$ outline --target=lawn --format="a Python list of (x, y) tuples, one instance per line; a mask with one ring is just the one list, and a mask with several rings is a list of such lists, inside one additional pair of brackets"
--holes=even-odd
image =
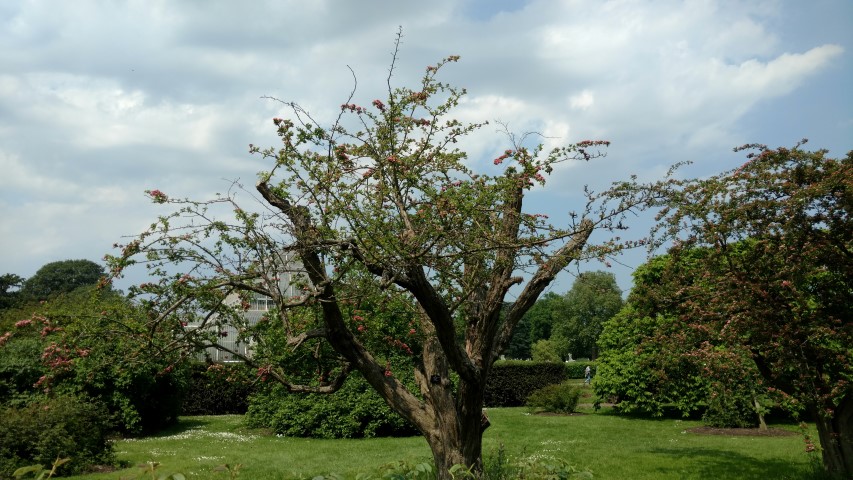
[[(557, 457), (593, 472), (595, 479), (803, 479), (814, 478), (801, 436), (763, 437), (707, 436), (688, 432), (689, 428), (702, 425), (698, 421), (632, 419), (605, 413), (567, 416), (548, 416), (530, 415), (525, 408), (489, 409), (492, 425), (484, 436), (486, 458), (496, 453), (501, 445), (510, 457), (538, 455)], [(157, 473), (181, 472), (188, 478), (209, 479), (228, 478), (227, 472), (211, 472), (220, 464), (243, 464), (238, 478), (253, 480), (303, 478), (334, 472), (345, 478), (354, 478), (358, 472), (376, 472), (379, 466), (402, 460), (415, 464), (429, 459), (429, 449), (421, 438), (350, 440), (325, 440), (285, 438), (245, 429), (240, 416), (184, 417), (176, 428), (157, 436), (115, 442), (119, 459), (133, 465), (151, 461), (161, 463)], [(72, 477), (76, 479), (104, 480), (134, 477), (140, 473), (138, 466), (115, 472)], [(796, 425), (780, 425), (795, 432)]]

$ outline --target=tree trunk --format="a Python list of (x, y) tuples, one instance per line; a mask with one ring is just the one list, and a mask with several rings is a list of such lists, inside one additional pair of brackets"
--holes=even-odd
[(478, 428), (473, 432), (464, 432), (457, 429), (451, 428), (439, 431), (435, 435), (430, 435), (426, 437), (428, 443), (432, 451), (437, 473), (437, 479), (442, 480), (453, 478), (450, 472), (453, 466), (459, 465), (477, 475), (482, 472), (482, 462), (481, 458), (482, 448), (482, 431)]
[(759, 425), (759, 430), (767, 430), (767, 426), (763, 412), (762, 407), (757, 397), (753, 391), (753, 405), (758, 419)]
[(853, 478), (853, 400), (848, 394), (833, 411), (833, 415), (828, 417), (819, 412), (815, 412), (815, 419), (822, 451), (824, 468), (831, 474), (841, 478)]

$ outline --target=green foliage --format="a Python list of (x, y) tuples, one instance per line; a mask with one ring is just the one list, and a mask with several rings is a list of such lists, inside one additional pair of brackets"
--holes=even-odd
[(581, 394), (581, 390), (577, 388), (569, 382), (564, 382), (559, 384), (548, 385), (531, 393), (527, 400), (527, 406), (533, 412), (568, 413), (572, 413), (577, 407)]
[(418, 434), (417, 430), (391, 409), (387, 403), (355, 372), (347, 380), (341, 389), (332, 394), (303, 394), (287, 393), (283, 386), (279, 384), (270, 385), (268, 389), (252, 396), (246, 418), (249, 426), (259, 428), (268, 428), (281, 435), (292, 437), (338, 438), (367, 438), (381, 436), (402, 436)]
[(530, 324), (530, 345), (535, 344), (538, 340), (547, 339), (551, 337), (554, 324), (559, 322), (564, 312), (563, 298), (559, 295), (553, 292), (547, 292), (539, 298), (532, 308), (525, 314)]
[(764, 382), (761, 388), (781, 392), (789, 404), (805, 405), (818, 419), (826, 470), (842, 476), (853, 476), (853, 379), (853, 321), (853, 219), (853, 150), (843, 158), (829, 158), (826, 150), (808, 151), (801, 148), (805, 140), (792, 148), (771, 149), (762, 145), (746, 145), (736, 150), (750, 150), (742, 167), (708, 178), (676, 183), (661, 199), (662, 239), (675, 240), (669, 252), (676, 264), (683, 264), (682, 257), (694, 261), (694, 268), (665, 270), (665, 281), (676, 287), (678, 318), (685, 319), (689, 329), (703, 331), (708, 343), (695, 350), (708, 359), (731, 353), (751, 359)]
[(189, 386), (183, 400), (182, 415), (208, 415), (241, 414), (246, 413), (249, 403), (249, 397), (257, 391), (258, 379), (255, 371), (245, 363), (236, 363), (232, 364), (192, 364)]
[(69, 293), (80, 287), (90, 285), (97, 285), (104, 275), (104, 268), (96, 263), (89, 260), (65, 260), (45, 264), (31, 277), (22, 283), (21, 296), (38, 300), (43, 300), (62, 293)]
[(685, 334), (672, 318), (661, 315), (655, 316), (642, 316), (630, 304), (605, 324), (599, 342), (601, 353), (598, 359), (597, 376), (593, 386), (599, 401), (616, 403), (619, 410), (628, 413), (641, 413), (661, 416), (666, 408), (673, 408), (686, 417), (702, 407), (708, 396), (709, 386), (708, 380), (693, 358), (682, 355), (682, 350), (673, 348), (659, 341)]
[(7, 273), (0, 276), (0, 310), (8, 308), (16, 304), (20, 297), (20, 287), (23, 285), (24, 279), (16, 274)]
[(62, 396), (21, 407), (8, 407), (0, 411), (0, 476), (10, 477), (16, 469), (34, 464), (51, 464), (55, 459), (69, 457), (74, 460), (61, 468), (63, 474), (80, 472), (93, 465), (108, 465), (114, 462), (112, 446), (108, 438), (112, 425), (110, 414), (103, 404), (85, 397)]
[(614, 274), (601, 271), (581, 273), (565, 296), (563, 303), (564, 312), (554, 324), (551, 339), (558, 343), (555, 339), (562, 339), (560, 356), (565, 357), (570, 353), (574, 358), (596, 358), (597, 354), (596, 343), (601, 332), (603, 323), (613, 317), (621, 308), (623, 303), (621, 291), (618, 287)]
[(116, 420), (116, 428), (127, 433), (138, 433), (155, 431), (176, 421), (187, 384), (187, 376), (180, 360), (180, 351), (158, 356), (155, 343), (150, 342), (146, 337), (140, 311), (116, 292), (100, 290), (93, 287), (82, 287), (70, 293), (59, 294), (44, 302), (28, 304), (3, 311), (0, 326), (9, 329), (0, 345), (0, 401), (7, 405), (24, 405), (48, 394), (83, 395), (105, 404)]
[(18, 406), (26, 403), (36, 393), (34, 386), (42, 376), (46, 374), (48, 369), (40, 360), (45, 345), (42, 339), (32, 336), (20, 336), (0, 346), (0, 397), (0, 405), (9, 405)]
[(531, 349), (532, 359), (533, 362), (543, 363), (548, 362), (555, 363), (559, 363), (563, 361), (558, 352), (558, 348), (555, 341), (551, 340), (546, 340), (539, 340), (534, 343)]
[(547, 385), (556, 384), (566, 380), (566, 369), (562, 363), (545, 363), (526, 361), (499, 361), (494, 364), (486, 385), (484, 402), (486, 406), (493, 407), (523, 406), (531, 392)]

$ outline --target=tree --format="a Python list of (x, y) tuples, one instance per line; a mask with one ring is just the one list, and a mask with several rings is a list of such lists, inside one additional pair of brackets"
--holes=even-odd
[(105, 274), (103, 267), (89, 260), (64, 260), (45, 264), (35, 274), (24, 282), (21, 291), (23, 296), (39, 300), (43, 300), (57, 294), (70, 292), (82, 286), (98, 284)]
[(562, 322), (558, 323), (553, 330), (553, 336), (563, 340), (557, 343), (562, 343), (574, 357), (597, 359), (597, 349), (596, 342), (602, 330), (602, 324), (619, 312), (623, 303), (620, 290), (612, 273), (599, 271), (581, 273), (576, 279), (570, 291), (566, 293), (563, 303), (565, 311)]
[(10, 274), (8, 273), (0, 276), (0, 310), (10, 307), (16, 303), (20, 296), (20, 292), (19, 290), (25, 279), (15, 274)]
[[(374, 100), (369, 108), (346, 101), (333, 125), (324, 128), (295, 103), (285, 103), (293, 119), (273, 118), (282, 147), (249, 150), (272, 161), (272, 169), (261, 173), (256, 188), (267, 208), (255, 213), (240, 206), (232, 193), (211, 201), (176, 201), (157, 189), (148, 192), (154, 202), (181, 204), (180, 211), (162, 218), (110, 260), (115, 273), (136, 262), (146, 264), (158, 279), (144, 286), (153, 329), (169, 329), (180, 339), (214, 345), (209, 333), (225, 322), (239, 327), (244, 340), (265, 343), (260, 331), (239, 314), (252, 295), (268, 296), (276, 306), (269, 319), (281, 324), (288, 345), (319, 365), (324, 373), (310, 382), (297, 382), (281, 364), (259, 365), (263, 375), (284, 385), (290, 391), (331, 392), (340, 387), (350, 371), (357, 370), (387, 403), (425, 436), (442, 479), (454, 464), (481, 469), (482, 409), (485, 384), (494, 361), (508, 344), (514, 327), (563, 268), (577, 259), (610, 255), (627, 245), (615, 239), (596, 244), (588, 242), (593, 231), (618, 230), (626, 213), (645, 207), (653, 193), (629, 182), (600, 193), (587, 192), (587, 202), (561, 226), (551, 225), (544, 215), (524, 210), (525, 193), (541, 185), (559, 162), (597, 158), (607, 141), (585, 141), (545, 153), (542, 146), (526, 147), (529, 137), (508, 136), (509, 147), (494, 160), (496, 175), (473, 172), (459, 143), (484, 124), (464, 124), (447, 116), (466, 92), (436, 80), (439, 71), (459, 57), (452, 56), (428, 68), (418, 88), (392, 88), (389, 73), (387, 101)], [(418, 388), (409, 390), (394, 374), (400, 367), (375, 349), (376, 339), (363, 340), (367, 331), (385, 328), (359, 312), (364, 303), (380, 304), (391, 299), (406, 306), (415, 318), (403, 339), (391, 330), (380, 340), (408, 354)], [(300, 297), (286, 296), (278, 280), (281, 271), (295, 259), (305, 271)], [(501, 315), (509, 289), (519, 286), (512, 306)], [(234, 211), (227, 222), (217, 215), (216, 207)], [(201, 328), (182, 327), (190, 319)], [(242, 295), (243, 302), (228, 302), (235, 295)]]
[(702, 249), (694, 249), (681, 256), (678, 262), (668, 255), (653, 257), (634, 271), (634, 285), (623, 308), (611, 319), (605, 322), (598, 343), (601, 353), (595, 390), (601, 400), (618, 401), (618, 408), (626, 413), (639, 412), (659, 416), (667, 409), (675, 409), (685, 416), (704, 409), (703, 421), (715, 427), (745, 427), (763, 423), (761, 405), (757, 403), (762, 388), (754, 363), (745, 352), (735, 350), (719, 341), (706, 329), (697, 328), (681, 318), (681, 306), (685, 301), (683, 283), (672, 281), (671, 272), (679, 272), (682, 278), (702, 282), (697, 262), (706, 252)]
[(677, 240), (670, 253), (676, 261), (701, 246), (704, 254), (696, 258), (699, 277), (674, 270), (667, 271), (668, 281), (680, 286), (680, 319), (696, 329), (706, 331), (717, 343), (750, 355), (767, 386), (808, 409), (816, 419), (824, 465), (829, 472), (846, 478), (853, 476), (853, 293), (853, 225), (850, 218), (853, 200), (853, 152), (841, 159), (828, 158), (825, 150), (809, 151), (796, 147), (772, 149), (757, 144), (741, 148), (751, 150), (743, 166), (707, 179), (684, 182), (664, 195), (663, 230)]
[(531, 347), (541, 340), (548, 340), (551, 336), (553, 325), (559, 322), (560, 316), (564, 314), (563, 301), (561, 296), (553, 292), (547, 292), (541, 296), (523, 316), (514, 329), (512, 337), (505, 353), (512, 358), (524, 359), (532, 357)]

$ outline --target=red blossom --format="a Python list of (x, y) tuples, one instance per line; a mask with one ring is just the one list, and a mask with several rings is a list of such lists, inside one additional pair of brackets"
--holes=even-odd
[(154, 203), (164, 203), (168, 201), (168, 196), (164, 193), (157, 189), (152, 190), (145, 191), (151, 198)]

